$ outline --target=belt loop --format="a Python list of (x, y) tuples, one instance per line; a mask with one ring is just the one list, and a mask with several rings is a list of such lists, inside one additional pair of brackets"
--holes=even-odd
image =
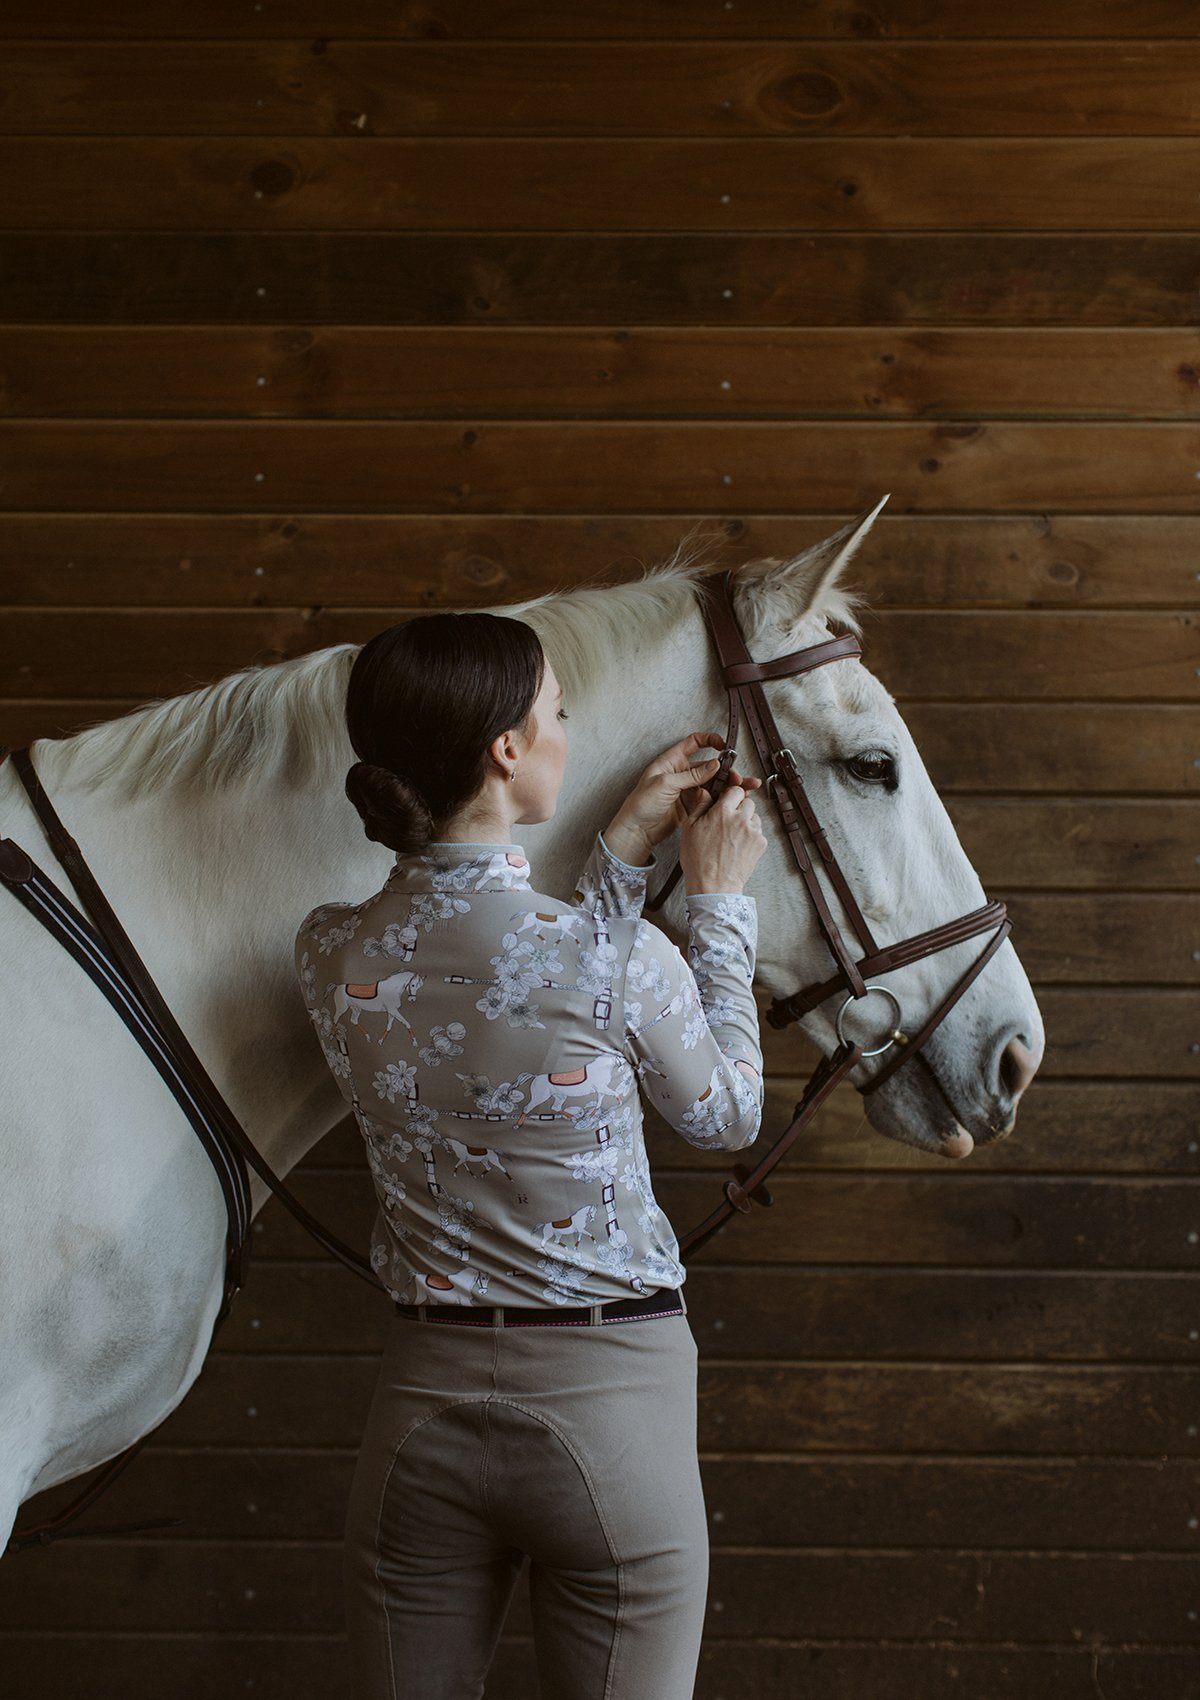
[(505, 1326), (504, 1313), (505, 1307), (502, 1305), (496, 1305), (492, 1307), (493, 1315), (492, 1327), (502, 1328)]
[(682, 1284), (676, 1291), (680, 1303), (684, 1314), (687, 1315), (687, 1303)]
[(590, 1326), (602, 1325), (603, 1319), (601, 1314), (602, 1308), (602, 1302), (597, 1302), (590, 1305)]
[(423, 1303), (416, 1306), (417, 1320), (423, 1324), (428, 1321), (426, 1304)]

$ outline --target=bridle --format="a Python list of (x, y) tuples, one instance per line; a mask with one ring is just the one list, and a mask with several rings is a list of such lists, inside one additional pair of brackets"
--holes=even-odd
[[(735, 753), (741, 702), (789, 842), (838, 970), (828, 980), (773, 1001), (766, 1018), (777, 1028), (799, 1019), (842, 987), (849, 991), (836, 1019), (839, 1046), (815, 1068), (789, 1126), (752, 1171), (737, 1164), (717, 1208), (678, 1241), (680, 1251), (696, 1249), (720, 1229), (735, 1211), (773, 1202), (764, 1180), (839, 1081), (863, 1059), (898, 1045), (898, 1053), (860, 1091), (869, 1093), (923, 1045), (1011, 929), (1003, 903), (996, 901), (893, 946), (877, 947), (809, 802), (790, 751), (783, 747), (759, 681), (797, 674), (862, 652), (854, 635), (837, 637), (760, 664), (749, 657), (733, 611), (730, 571), (700, 579), (705, 617), (717, 651), (730, 708), (726, 747), (709, 788), (718, 795), (726, 786)], [(223, 1324), (246, 1277), (249, 1250), (250, 1190), (248, 1163), (313, 1237), (353, 1272), (383, 1291), (372, 1266), (309, 1213), (256, 1149), (186, 1037), (35, 773), (29, 750), (0, 747), (0, 763), (10, 756), (52, 847), (91, 913), (84, 916), (14, 839), (0, 838), (0, 880), (67, 949), (122, 1016), (174, 1093), (217, 1170), (227, 1206), (225, 1287), (209, 1346)], [(865, 977), (909, 964), (993, 926), (997, 932), (979, 956), (911, 1039), (895, 1027), (884, 1045), (868, 1051), (844, 1036), (841, 1023), (850, 1004), (875, 992), (885, 993), (902, 1017), (895, 994)], [(63, 1537), (66, 1528), (115, 1478), (150, 1436), (148, 1432), (104, 1465), (95, 1480), (50, 1520), (12, 1533), (5, 1551), (21, 1552)], [(801, 832), (802, 824), (867, 953), (857, 962), (834, 921)], [(82, 1531), (84, 1535), (171, 1526), (182, 1520), (163, 1518)], [(658, 909), (681, 876), (679, 864), (645, 909)]]
[[(876, 1090), (923, 1047), (1012, 929), (1004, 903), (998, 899), (897, 943), (880, 947), (872, 934), (806, 792), (792, 752), (784, 745), (762, 688), (762, 681), (798, 675), (835, 661), (862, 656), (861, 642), (849, 632), (759, 663), (750, 656), (733, 608), (731, 569), (700, 577), (701, 607), (718, 657), (720, 676), (730, 699), (728, 729), (718, 771), (705, 787), (716, 797), (726, 788), (735, 757), (742, 709), (753, 739), (766, 783), (836, 968), (829, 978), (772, 1001), (765, 1018), (780, 1029), (808, 1014), (840, 990), (848, 992), (834, 1019), (839, 1046), (814, 1069), (788, 1130), (753, 1170), (736, 1167), (737, 1179), (726, 1184), (726, 1201), (679, 1242), (692, 1249), (718, 1230), (734, 1208), (749, 1211), (751, 1198), (772, 1202), (762, 1182), (827, 1095), (864, 1058), (878, 1056), (895, 1046), (897, 1052), (858, 1090), (864, 1096)], [(912, 1036), (902, 1030), (903, 1011), (895, 991), (870, 977), (900, 968), (994, 928), (993, 937)], [(894, 1008), (896, 1022), (883, 1042), (867, 1050), (844, 1035), (844, 1020), (849, 1006), (875, 993), (886, 997)], [(857, 958), (832, 913), (817, 868), (829, 881), (865, 954)], [(659, 909), (681, 875), (679, 862), (644, 910)]]

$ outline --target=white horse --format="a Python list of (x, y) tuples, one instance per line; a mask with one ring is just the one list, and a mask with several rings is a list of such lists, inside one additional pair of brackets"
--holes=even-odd
[[(254, 668), (60, 740), (38, 739), (32, 751), (41, 779), (206, 1067), (266, 1160), (283, 1176), (345, 1115), (345, 1105), (314, 1038), (294, 977), (292, 942), (301, 917), (323, 901), (358, 901), (381, 888), (393, 854), (367, 837), (342, 788), (353, 754), (344, 726), (345, 685), (358, 646), (341, 644), (272, 666)], [(5, 991), (0, 1019), (0, 1550), (26, 1498), (91, 1470), (158, 1425), (184, 1398), (201, 1369), (222, 1290), (225, 1205), (209, 1160), (159, 1075), (92, 981), (11, 894), (0, 891)], [(538, 889), (568, 892), (584, 854), (646, 762), (687, 729), (725, 725), (726, 703), (692, 580), (710, 567), (685, 540), (669, 561), (622, 587), (582, 586), (492, 610), (525, 618), (539, 633), (572, 708), (574, 750), (555, 820), (527, 831)], [(906, 937), (977, 906), (986, 898), (890, 695), (859, 660), (846, 659), (766, 686), (779, 723), (867, 919), (883, 942)], [(1045, 1044), (1039, 1011), (1010, 939), (1005, 941), (932, 1038), (924, 1054), (864, 1101), (878, 1132), (931, 1153), (958, 1156), (1007, 1132)], [(735, 572), (735, 606), (751, 653), (760, 661), (829, 636), (828, 619), (861, 632), (842, 574), (879, 508), (796, 557), (745, 564)], [(749, 885), (760, 912), (759, 980), (775, 996), (827, 977), (830, 959), (766, 792), (758, 803), (769, 847)], [(913, 1029), (983, 946), (978, 937), (902, 969), (893, 980)], [(0, 834), (14, 837), (76, 902), (10, 762), (0, 767)], [(834, 1047), (835, 998), (802, 1023), (824, 1052)], [(856, 776), (855, 765), (884, 750), (896, 768), (895, 786)], [(682, 881), (657, 919), (682, 938)], [(255, 1211), (270, 1194), (251, 1174)], [(878, 1063), (864, 1062), (851, 1078), (862, 1086)], [(659, 869), (673, 865), (671, 841), (658, 849)], [(757, 771), (748, 743), (738, 765)]]

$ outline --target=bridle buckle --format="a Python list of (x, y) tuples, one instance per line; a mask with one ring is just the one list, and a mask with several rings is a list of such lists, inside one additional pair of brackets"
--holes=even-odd
[[(797, 771), (794, 755), (788, 746), (782, 746), (773, 753), (772, 761), (777, 764), (781, 756), (786, 756), (790, 765), (793, 777)], [(764, 782), (768, 787), (779, 779), (778, 769), (774, 766)], [(785, 780), (788, 775), (784, 775)]]

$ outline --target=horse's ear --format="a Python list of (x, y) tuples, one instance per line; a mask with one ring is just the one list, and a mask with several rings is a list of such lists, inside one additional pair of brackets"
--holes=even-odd
[(837, 621), (861, 636), (861, 628), (854, 611), (866, 600), (841, 582), (843, 574), (890, 496), (885, 494), (873, 507), (865, 510), (827, 537), (792, 557), (770, 559), (738, 572), (739, 585), (757, 616), (754, 622), (760, 632), (773, 625), (787, 630), (805, 616)]

